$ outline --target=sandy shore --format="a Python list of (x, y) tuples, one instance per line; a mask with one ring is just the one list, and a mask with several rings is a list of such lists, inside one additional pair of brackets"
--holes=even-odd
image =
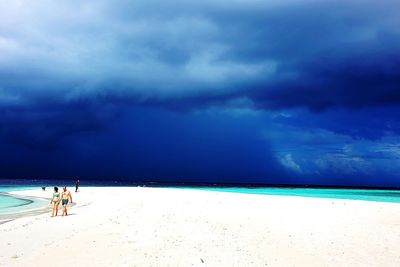
[[(343, 200), (242, 194), (191, 190), (123, 187), (90, 187), (73, 194), (73, 200), (78, 204), (70, 209), (70, 216), (50, 218), (49, 214), (31, 215), (0, 225), (0, 266), (229, 266), (400, 266), (400, 204)], [(28, 190), (14, 193), (48, 198), (51, 193), (38, 190)]]

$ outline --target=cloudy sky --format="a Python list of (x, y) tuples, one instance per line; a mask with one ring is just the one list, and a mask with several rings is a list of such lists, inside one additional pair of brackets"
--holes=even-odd
[(105, 0), (87, 1), (67, 0), (55, 1), (0, 1), (0, 178), (88, 178), (263, 183), (292, 183), (400, 186), (400, 21), (398, 1), (297, 1), (237, 0), (189, 1), (177, 0), (115, 1)]

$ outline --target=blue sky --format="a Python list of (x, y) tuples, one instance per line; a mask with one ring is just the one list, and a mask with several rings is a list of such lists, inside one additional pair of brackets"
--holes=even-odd
[(66, 1), (45, 1), (36, 2), (22, 0), (10, 3), (0, 2), (0, 178), (62, 178), (77, 176), (81, 178), (130, 179), (181, 181), (336, 184), (353, 185), (400, 186), (400, 25), (398, 1), (263, 1), (259, 0), (213, 1)]

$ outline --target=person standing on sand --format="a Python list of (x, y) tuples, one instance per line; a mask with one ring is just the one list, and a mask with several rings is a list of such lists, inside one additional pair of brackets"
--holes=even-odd
[(65, 186), (64, 186), (62, 194), (62, 205), (63, 211), (62, 216), (66, 216), (68, 215), (67, 212), (67, 206), (69, 199), (72, 204), (72, 197), (70, 191), (69, 192)]
[(60, 201), (60, 193), (58, 191), (58, 187), (54, 187), (54, 191), (50, 202), (50, 204), (54, 205), (52, 207), (52, 213), (51, 217), (54, 217), (54, 212), (56, 217), (58, 214), (58, 208)]
[(75, 192), (77, 192), (79, 187), (79, 180), (77, 179), (75, 183), (75, 188), (76, 188)]

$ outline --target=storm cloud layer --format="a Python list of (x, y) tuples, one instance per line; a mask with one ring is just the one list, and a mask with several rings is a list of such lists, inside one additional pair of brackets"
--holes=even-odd
[[(256, 180), (293, 182), (290, 177), (305, 181), (303, 177), (312, 177), (312, 183), (335, 183), (335, 180), (321, 181), (317, 178), (331, 175), (335, 178), (384, 176), (387, 184), (397, 184), (398, 175), (393, 172), (383, 172), (389, 162), (398, 162), (397, 153), (374, 153), (384, 144), (396, 150), (399, 131), (400, 77), (400, 19), (397, 12), (400, 8), (398, 1), (269, 1), (253, 0), (188, 2), (184, 1), (46, 1), (35, 2), (22, 0), (12, 2), (0, 1), (0, 134), (4, 154), (27, 155), (25, 159), (4, 160), (5, 176), (22, 176), (31, 173), (52, 176), (55, 171), (43, 172), (27, 162), (36, 157), (45, 160), (59, 152), (59, 158), (57, 176), (73, 174), (66, 170), (78, 164), (68, 154), (84, 154), (86, 146), (104, 146), (103, 154), (117, 154), (131, 159), (125, 164), (113, 162), (109, 170), (95, 171), (94, 165), (112, 160), (108, 157), (96, 156), (87, 160), (87, 167), (80, 166), (76, 172), (91, 176), (148, 176), (175, 179), (182, 176), (214, 181), (220, 178), (245, 181), (246, 175)], [(340, 150), (339, 155), (322, 148), (310, 141), (315, 134)], [(28, 165), (29, 172), (17, 172), (15, 165)], [(108, 146), (115, 139), (132, 146)], [(144, 166), (155, 165), (155, 157), (160, 165), (158, 172)], [(248, 154), (247, 159), (231, 156), (241, 151)], [(151, 131), (146, 121), (151, 121), (157, 133), (142, 134)], [(174, 156), (163, 155), (158, 149), (169, 150)], [(186, 168), (182, 162), (183, 157), (191, 159)], [(135, 150), (145, 143), (148, 150)], [(238, 133), (244, 123), (248, 131)], [(308, 138), (299, 139), (287, 132)], [(198, 140), (207, 140), (201, 147)], [(371, 149), (360, 148), (363, 143)], [(169, 128), (173, 123), (175, 130)]]
[(398, 91), (400, 54), (400, 22), (397, 11), (400, 7), (397, 2), (353, 1), (234, 1), (229, 4), (223, 1), (205, 1), (201, 3), (193, 3), (185, 1), (84, 1), (39, 2), (19, 1), (14, 3), (2, 2), (1, 9), (0, 44), (1, 105), (28, 104), (37, 101), (54, 98), (64, 102), (105, 97), (129, 99), (134, 102), (177, 101), (199, 97), (207, 100), (243, 96), (250, 98), (265, 108), (279, 108), (303, 106), (317, 109), (336, 105), (350, 107), (372, 105), (397, 104), (400, 99)]

